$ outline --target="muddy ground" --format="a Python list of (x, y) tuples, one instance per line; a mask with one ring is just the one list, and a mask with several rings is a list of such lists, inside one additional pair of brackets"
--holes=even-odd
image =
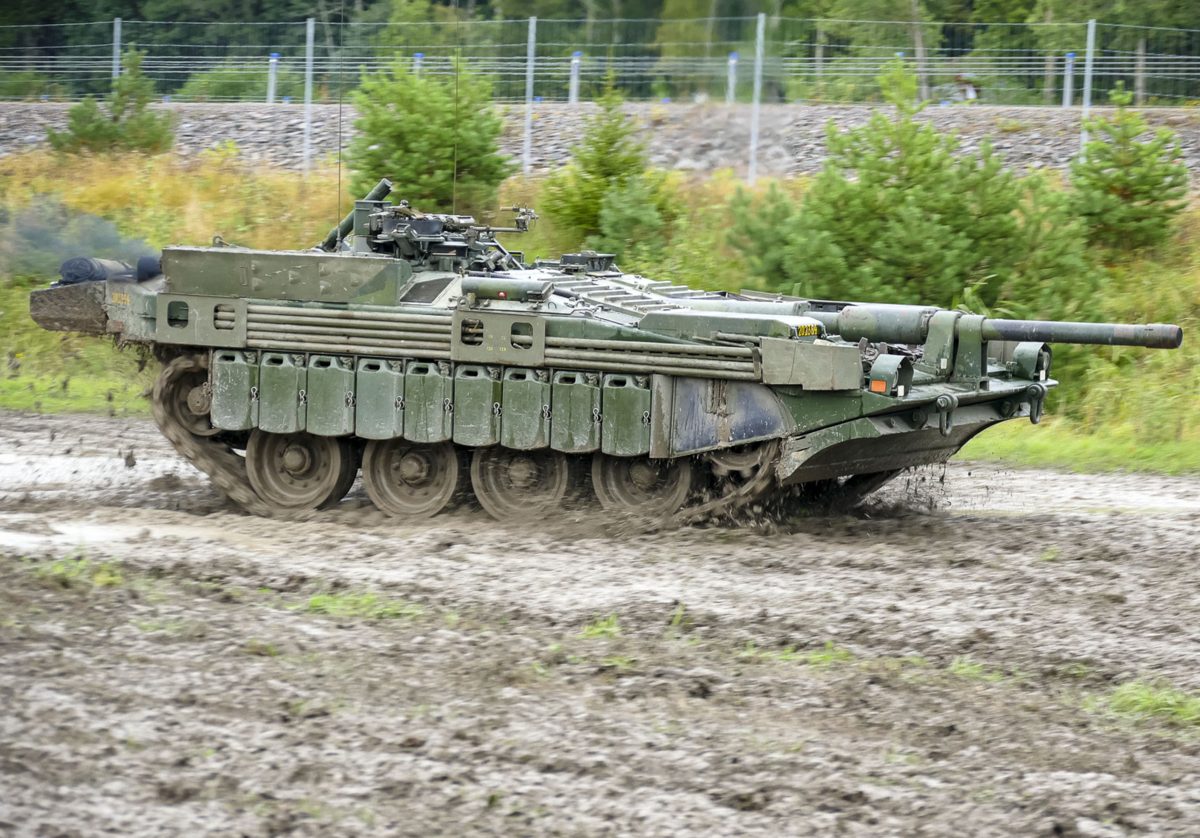
[(541, 526), (499, 524), (470, 508), (414, 526), (386, 521), (356, 489), (340, 509), (288, 524), (242, 516), (170, 451), (150, 422), (0, 413), (0, 836), (421, 836), (432, 835), (693, 836), (1123, 836), (1200, 834), (1200, 736), (1166, 721), (1114, 715), (1102, 702), (1115, 685), (1142, 676), (1200, 691), (1200, 479), (1073, 475), (958, 464), (900, 481), (876, 504), (852, 516), (785, 522), (775, 528), (649, 530), (583, 509)]

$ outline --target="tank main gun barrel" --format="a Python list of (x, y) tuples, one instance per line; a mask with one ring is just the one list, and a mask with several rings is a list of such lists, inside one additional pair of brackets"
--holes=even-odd
[(989, 319), (983, 325), (982, 335), (985, 339), (992, 340), (1124, 346), (1167, 349), (1178, 348), (1182, 343), (1183, 332), (1180, 326), (1161, 324), (1134, 325), (1097, 323)]
[[(1082, 344), (1174, 349), (1182, 344), (1183, 332), (1179, 326), (1159, 324), (1144, 325), (995, 319), (989, 318), (983, 322), (981, 332), (984, 340)], [(918, 344), (926, 341), (932, 316), (940, 309), (923, 306), (872, 305), (852, 305), (835, 312), (809, 311), (805, 315), (822, 321), (830, 334), (837, 334), (845, 340), (856, 341), (862, 339), (902, 344)]]
[[(336, 227), (332, 228), (324, 240), (318, 245), (319, 249), (329, 252), (336, 250), (338, 242), (350, 235), (353, 229), (354, 217), (353, 207), (350, 212)], [(382, 200), (388, 196), (392, 189), (392, 184), (388, 179), (384, 178), (367, 194), (363, 200)]]

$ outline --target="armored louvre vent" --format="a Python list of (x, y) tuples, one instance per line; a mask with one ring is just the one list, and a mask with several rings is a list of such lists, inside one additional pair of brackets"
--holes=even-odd
[(369, 354), (377, 356), (399, 358), (419, 357), (446, 359), (450, 356), (451, 314), (414, 314), (389, 311), (373, 311), (252, 304), (247, 306), (247, 345), (253, 348), (280, 350), (285, 349), (317, 353), (340, 354)]
[(555, 288), (578, 294), (579, 298), (588, 302), (615, 310), (635, 315), (674, 308), (674, 304), (658, 296), (642, 293), (623, 285), (595, 278), (565, 280), (555, 279)]

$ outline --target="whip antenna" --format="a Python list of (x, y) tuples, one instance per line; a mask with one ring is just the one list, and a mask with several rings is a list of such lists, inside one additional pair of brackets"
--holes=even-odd
[(461, 20), (458, 7), (458, 0), (454, 0), (456, 52), (454, 74), (455, 87), (454, 102), (453, 164), (452, 181), (452, 214), (457, 215), (457, 145), (459, 129), (458, 109), (459, 101), (459, 75), (461, 71)]
[(338, 113), (338, 125), (337, 136), (338, 152), (337, 175), (337, 199), (338, 203), (337, 218), (339, 232), (337, 245), (339, 251), (342, 238), (340, 231), (340, 224), (343, 217), (341, 210), (342, 204), (342, 187), (341, 183), (342, 173), (342, 88), (344, 60), (344, 45), (345, 23), (344, 14), (345, 0), (342, 0), (340, 8), (339, 49), (337, 67), (338, 80), (337, 85)]

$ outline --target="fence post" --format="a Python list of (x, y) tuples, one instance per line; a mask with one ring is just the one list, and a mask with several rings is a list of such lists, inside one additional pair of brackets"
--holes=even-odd
[(731, 105), (735, 103), (736, 99), (737, 75), (737, 68), (739, 55), (736, 51), (728, 54), (727, 78), (726, 85), (726, 104)]
[(1135, 105), (1144, 105), (1146, 97), (1146, 56), (1147, 40), (1144, 36), (1137, 40), (1135, 58)]
[(308, 171), (310, 167), (311, 151), (313, 74), (315, 27), (315, 18), (308, 18), (306, 33), (305, 84), (305, 106), (303, 130), (303, 137), (302, 166), (304, 171)]
[(582, 52), (577, 51), (572, 53), (572, 58), (570, 66), (570, 75), (568, 97), (568, 104), (577, 104), (579, 95)]
[(926, 65), (926, 54), (921, 27), (919, 0), (912, 0), (911, 9), (914, 31), (914, 47), (919, 86), (920, 101), (927, 101), (930, 97), (930, 91)]
[(757, 149), (759, 138), (760, 105), (762, 88), (762, 76), (764, 53), (766, 13), (758, 13), (757, 20), (756, 45), (751, 123), (748, 174), (747, 180), (749, 185), (753, 185), (757, 175)]
[(424, 53), (414, 53), (413, 57), (412, 70), (413, 74), (418, 78), (420, 77), (423, 65)]
[(269, 58), (268, 82), (266, 100), (269, 105), (275, 103), (276, 93), (277, 72), (280, 54), (278, 53), (270, 53)]
[(113, 39), (112, 62), (112, 79), (118, 79), (121, 73), (121, 51), (122, 29), (122, 18), (118, 17), (113, 19)]
[(1045, 106), (1053, 105), (1054, 93), (1053, 87), (1055, 74), (1056, 58), (1053, 53), (1048, 53), (1045, 58), (1045, 76), (1043, 97)]
[(532, 125), (534, 78), (536, 51), (536, 30), (537, 16), (529, 17), (528, 28), (526, 78), (526, 100), (523, 151), (523, 173), (527, 176), (531, 173), (532, 159)]
[(1065, 57), (1064, 72), (1064, 85), (1063, 92), (1062, 107), (1066, 108), (1073, 106), (1073, 82), (1074, 78), (1076, 53), (1072, 52), (1068, 52)]
[(1086, 124), (1089, 114), (1091, 102), (1095, 45), (1096, 20), (1091, 18), (1088, 22), (1085, 63), (1081, 122), (1083, 126), (1081, 132), (1081, 145), (1080, 158), (1082, 162), (1086, 157), (1086, 147), (1089, 138)]
[(823, 70), (824, 60), (825, 32), (823, 28), (818, 27), (816, 31), (815, 50), (815, 71), (817, 99), (823, 99)]

